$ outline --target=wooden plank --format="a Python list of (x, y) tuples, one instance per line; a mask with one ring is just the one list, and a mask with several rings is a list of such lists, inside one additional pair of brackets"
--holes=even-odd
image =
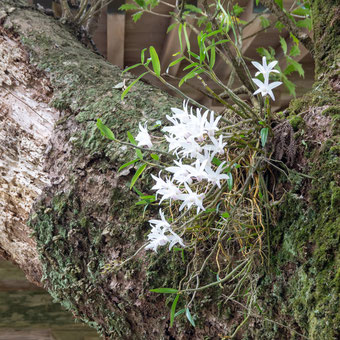
[(169, 25), (169, 11), (171, 8), (163, 4), (159, 4), (155, 9), (161, 15), (153, 15), (145, 12), (140, 19), (135, 23), (131, 17), (132, 12), (128, 12), (126, 16), (125, 35), (125, 66), (129, 66), (140, 62), (140, 54), (142, 49), (151, 46), (155, 48), (161, 60), (161, 54), (166, 36), (166, 31)]
[(124, 59), (125, 37), (125, 12), (120, 11), (119, 7), (126, 2), (123, 0), (117, 0), (108, 5), (107, 18), (107, 58), (109, 62), (122, 68), (124, 68)]
[(100, 17), (98, 21), (98, 24), (93, 35), (93, 39), (99, 52), (105, 57), (107, 57), (107, 6), (105, 6), (101, 11)]
[[(167, 34), (163, 47), (162, 55), (161, 60), (161, 65), (164, 67), (169, 67), (167, 66), (179, 56), (173, 58), (173, 54), (174, 54), (180, 51), (180, 44), (178, 32), (178, 28), (176, 27)], [(177, 63), (177, 64), (170, 68), (168, 71), (170, 75), (176, 76), (181, 67), (181, 63)], [(183, 27), (181, 36), (183, 52), (187, 49), (187, 45), (184, 34), (184, 29)], [(186, 30), (189, 41), (192, 40), (192, 30), (187, 26)], [(188, 24), (194, 24), (194, 20), (192, 18), (188, 18)], [(190, 4), (197, 5), (197, 1), (186, 1)], [(174, 19), (170, 19), (169, 26), (176, 22)], [(175, 1), (172, 2), (175, 3)]]
[[(168, 65), (176, 58), (172, 56), (179, 51), (180, 51), (180, 45), (178, 35), (178, 30), (179, 29), (175, 28), (166, 35), (161, 58), (161, 65), (164, 65), (164, 67), (168, 67)], [(169, 72), (170, 75), (177, 75), (177, 73), (180, 67), (180, 63), (179, 63), (174, 66), (170, 68), (168, 72)], [(175, 22), (172, 18), (171, 20), (169, 26)], [(183, 39), (184, 41), (184, 37), (183, 35)]]
[(51, 330), (47, 329), (34, 329), (36, 330), (28, 329), (22, 330), (6, 329), (2, 329), (1, 332), (0, 336), (0, 340), (55, 340), (55, 338), (52, 334)]

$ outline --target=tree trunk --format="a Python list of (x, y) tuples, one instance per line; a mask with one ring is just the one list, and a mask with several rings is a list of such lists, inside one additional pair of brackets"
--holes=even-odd
[[(20, 0), (5, 0), (0, 3), (0, 83), (1, 114), (0, 152), (0, 255), (18, 264), (31, 281), (44, 286), (54, 298), (81, 320), (89, 324), (107, 339), (213, 339), (230, 334), (242, 319), (237, 305), (223, 300), (223, 289), (217, 288), (207, 291), (193, 309), (199, 320), (195, 329), (183, 320), (170, 329), (165, 297), (148, 292), (151, 288), (174, 287), (185, 274), (185, 268), (178, 253), (161, 251), (156, 255), (142, 251), (138, 257), (113, 273), (103, 274), (102, 269), (107, 262), (122, 261), (132, 255), (144, 243), (152, 210), (143, 214), (143, 209), (135, 205), (137, 195), (129, 190), (128, 183), (136, 170), (132, 167), (118, 173), (119, 166), (133, 157), (132, 151), (102, 138), (96, 127), (97, 117), (111, 128), (119, 139), (124, 140), (127, 130), (135, 132), (140, 121), (148, 121), (149, 126), (169, 113), (171, 107), (182, 105), (165, 93), (142, 82), (137, 83), (124, 101), (120, 100), (123, 82), (134, 79), (82, 46), (67, 29), (51, 18), (29, 8)], [(339, 325), (339, 303), (336, 287), (336, 272), (339, 268), (339, 224), (338, 211), (340, 203), (339, 174), (338, 170), (339, 150), (337, 145), (339, 110), (337, 103), (339, 84), (339, 10), (332, 1), (313, 1), (317, 87), (306, 96), (292, 103), (288, 120), (296, 131), (296, 143), (304, 141), (306, 147), (298, 147), (294, 167), (310, 177), (294, 176), (284, 203), (277, 208), (278, 224), (270, 228), (271, 269), (259, 268), (257, 275), (257, 302), (262, 312), (252, 316), (249, 326), (241, 331), (243, 338), (278, 339), (306, 338), (336, 339)], [(147, 176), (142, 185), (150, 189)]]

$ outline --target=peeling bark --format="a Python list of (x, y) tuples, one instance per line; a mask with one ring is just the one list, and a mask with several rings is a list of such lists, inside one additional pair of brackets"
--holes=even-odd
[(3, 29), (0, 29), (0, 117), (1, 124), (0, 139), (0, 254), (5, 258), (19, 265), (27, 275), (28, 279), (39, 285), (41, 280), (41, 265), (38, 258), (35, 241), (30, 236), (30, 231), (26, 224), (33, 202), (41, 193), (44, 187), (49, 184), (48, 174), (42, 169), (47, 149), (47, 143), (52, 133), (53, 125), (59, 114), (57, 110), (50, 107), (51, 90), (48, 79), (29, 64), (28, 54), (14, 35), (5, 33)]

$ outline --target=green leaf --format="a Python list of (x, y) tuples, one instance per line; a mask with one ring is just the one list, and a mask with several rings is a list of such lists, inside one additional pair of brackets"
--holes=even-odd
[(186, 28), (186, 24), (184, 24), (184, 35), (187, 47), (187, 50), (190, 51), (191, 49), (190, 43)]
[(183, 77), (180, 81), (178, 86), (181, 87), (182, 84), (188, 80), (196, 76), (197, 75), (198, 75), (205, 71), (199, 68), (201, 67), (196, 67), (196, 68)]
[(155, 289), (152, 289), (149, 291), (157, 293), (169, 294), (173, 294), (178, 293), (178, 290), (177, 289), (167, 288), (159, 288)]
[(243, 12), (244, 12), (244, 8), (239, 6), (238, 4), (237, 4), (233, 6), (233, 11), (235, 15), (236, 16), (237, 16)]
[(178, 22), (176, 22), (172, 24), (167, 28), (167, 32), (165, 33), (168, 33), (174, 29), (178, 24)]
[(180, 47), (181, 52), (183, 53), (182, 37), (182, 30), (183, 24), (179, 24), (178, 31), (178, 35), (179, 39)]
[(300, 76), (304, 77), (304, 71), (302, 65), (293, 59), (289, 57), (287, 57), (287, 60), (288, 66), (292, 66), (294, 69), (294, 70), (298, 72)]
[(284, 24), (282, 22), (278, 21), (277, 21), (275, 25), (275, 29), (276, 27), (280, 33), (284, 28)]
[(261, 140), (262, 147), (265, 147), (267, 141), (268, 133), (269, 129), (267, 128), (262, 128), (260, 132)]
[[(130, 142), (132, 144), (136, 146), (137, 146), (137, 143), (134, 138), (132, 134), (128, 131), (127, 130), (127, 135)], [(143, 155), (140, 149), (135, 149), (137, 157), (140, 159), (143, 159)]]
[(290, 32), (290, 36), (293, 40), (296, 45), (299, 45), (299, 41), (297, 37), (296, 37), (291, 33)]
[(100, 119), (97, 119), (97, 123), (96, 124), (102, 135), (106, 137), (111, 140), (115, 140), (115, 138), (114, 134), (107, 126), (102, 123)]
[(263, 311), (258, 304), (258, 303), (253, 304), (256, 306), (260, 313), (261, 315), (263, 312)]
[(157, 162), (159, 160), (159, 156), (156, 154), (151, 153), (150, 155), (152, 159), (156, 160)]
[(149, 50), (152, 62), (153, 68), (154, 71), (157, 76), (160, 77), (160, 72), (161, 68), (160, 67), (160, 63), (158, 55), (154, 47), (152, 46), (150, 46)]
[(136, 201), (135, 205), (147, 205), (151, 203), (149, 200), (141, 200), (137, 202)]
[(137, 157), (141, 160), (143, 160), (143, 154), (141, 150), (139, 149), (135, 149)]
[(155, 200), (155, 195), (140, 195), (140, 198), (150, 200)]
[(132, 134), (128, 131), (127, 130), (127, 135), (129, 140), (131, 144), (136, 145), (137, 145), (137, 143), (134, 138)]
[(305, 7), (299, 7), (295, 9), (290, 13), (301, 16), (306, 16), (310, 15), (310, 9), (309, 9)]
[(287, 44), (284, 38), (280, 36), (280, 43), (283, 51), (286, 56), (287, 53)]
[(144, 48), (141, 52), (141, 63), (144, 64), (145, 56), (145, 52), (147, 49), (148, 48)]
[(270, 53), (266, 48), (260, 47), (255, 50), (262, 56), (266, 56), (266, 58), (270, 60), (272, 57)]
[(135, 203), (135, 205), (148, 205), (154, 202), (155, 200), (155, 199), (154, 195), (149, 195), (151, 196), (140, 196), (141, 200)]
[(310, 31), (312, 30), (312, 22), (311, 18), (305, 18), (307, 19), (300, 20), (295, 24), (299, 27), (306, 28)]
[(150, 3), (151, 8), (152, 8), (156, 7), (159, 3), (159, 0), (148, 0), (147, 5), (149, 5)]
[(176, 312), (174, 317), (176, 318), (178, 316), (182, 314), (186, 311), (186, 309), (182, 309)]
[(294, 44), (291, 49), (289, 53), (289, 56), (293, 57), (296, 56), (300, 55), (301, 52), (299, 48), (296, 44)]
[(283, 0), (275, 0), (275, 3), (279, 6), (282, 11), (283, 8)]
[(137, 157), (141, 160), (143, 159), (143, 155), (141, 150), (139, 149), (135, 149)]
[(260, 17), (261, 24), (264, 29), (270, 26), (270, 22), (266, 17), (262, 16), (261, 16)]
[(185, 57), (181, 57), (177, 59), (169, 64), (168, 68), (169, 68), (175, 65), (180, 62), (184, 59), (185, 59)]
[(144, 8), (146, 4), (144, 0), (134, 0), (140, 7)]
[(124, 4), (120, 6), (119, 9), (121, 11), (136, 10), (140, 8), (138, 7), (134, 4)]
[(214, 45), (217, 46), (217, 45), (226, 43), (230, 41), (230, 39), (225, 39), (217, 41)]
[(199, 56), (191, 51), (189, 51), (189, 55), (190, 55), (196, 59), (199, 60)]
[(227, 180), (229, 190), (231, 191), (233, 187), (233, 177), (231, 172), (228, 173), (229, 178)]
[(135, 163), (141, 159), (138, 158), (136, 159), (135, 159), (124, 164), (118, 169), (118, 173), (119, 172), (130, 165), (134, 164)]
[(170, 327), (172, 327), (174, 322), (176, 308), (178, 300), (180, 295), (178, 294), (177, 294), (173, 302), (171, 307), (170, 318)]
[(136, 193), (140, 196), (143, 196), (143, 193), (138, 190), (138, 189), (134, 187), (135, 188), (133, 188)]
[(202, 10), (199, 8), (191, 4), (185, 4), (185, 9), (187, 9), (191, 11), (192, 12), (198, 13), (202, 13)]
[(209, 34), (206, 35), (206, 38), (209, 38), (216, 35), (220, 33), (223, 33), (223, 30), (221, 29), (217, 29), (219, 30), (214, 30), (214, 31), (209, 33)]
[(139, 19), (140, 19), (143, 13), (143, 11), (139, 11), (139, 12), (133, 14), (132, 17), (132, 18), (135, 24)]
[(212, 162), (214, 165), (219, 166), (222, 162), (222, 161), (215, 157), (213, 157)]
[(134, 65), (133, 65), (124, 69), (122, 72), (122, 74), (123, 74), (128, 71), (144, 64), (140, 63), (139, 63)]
[(210, 61), (209, 66), (212, 70), (215, 64), (216, 56), (216, 54), (215, 47), (213, 46), (211, 49)]
[(230, 217), (230, 214), (227, 212), (225, 212), (221, 214), (221, 217), (226, 218), (226, 219)]
[(196, 62), (194, 63), (192, 63), (187, 66), (184, 68), (183, 67), (183, 71), (187, 70), (193, 67), (195, 67), (201, 64), (198, 63)]
[(145, 169), (147, 165), (148, 164), (144, 164), (140, 166), (137, 170), (131, 181), (130, 188), (131, 190), (132, 188), (136, 182), (137, 180)]
[(189, 321), (194, 328), (195, 326), (195, 324), (190, 312), (189, 308), (186, 308), (186, 316)]
[(148, 73), (150, 72), (148, 71), (143, 73), (140, 76), (132, 82), (124, 91), (121, 96), (121, 100), (125, 99), (124, 98), (130, 90), (139, 80), (141, 78)]

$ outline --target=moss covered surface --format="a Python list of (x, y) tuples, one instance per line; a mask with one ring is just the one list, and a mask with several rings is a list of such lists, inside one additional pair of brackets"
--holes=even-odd
[(331, 115), (332, 123), (330, 127), (333, 136), (322, 143), (321, 147), (309, 147), (305, 152), (308, 169), (307, 173), (312, 179), (295, 175), (291, 177), (291, 189), (282, 205), (278, 209), (279, 217), (277, 225), (270, 231), (271, 253), (271, 262), (270, 271), (263, 275), (258, 290), (258, 296), (265, 314), (284, 325), (288, 326), (290, 330), (274, 323), (268, 322), (256, 331), (257, 337), (261, 339), (279, 339), (281, 334), (281, 338), (298, 339), (302, 338), (294, 330), (310, 339), (338, 339), (340, 334), (340, 307), (339, 294), (340, 256), (339, 252), (340, 240), (340, 208), (339, 199), (340, 171), (339, 166), (340, 160), (339, 139), (335, 133), (336, 110), (328, 109), (326, 114)]

